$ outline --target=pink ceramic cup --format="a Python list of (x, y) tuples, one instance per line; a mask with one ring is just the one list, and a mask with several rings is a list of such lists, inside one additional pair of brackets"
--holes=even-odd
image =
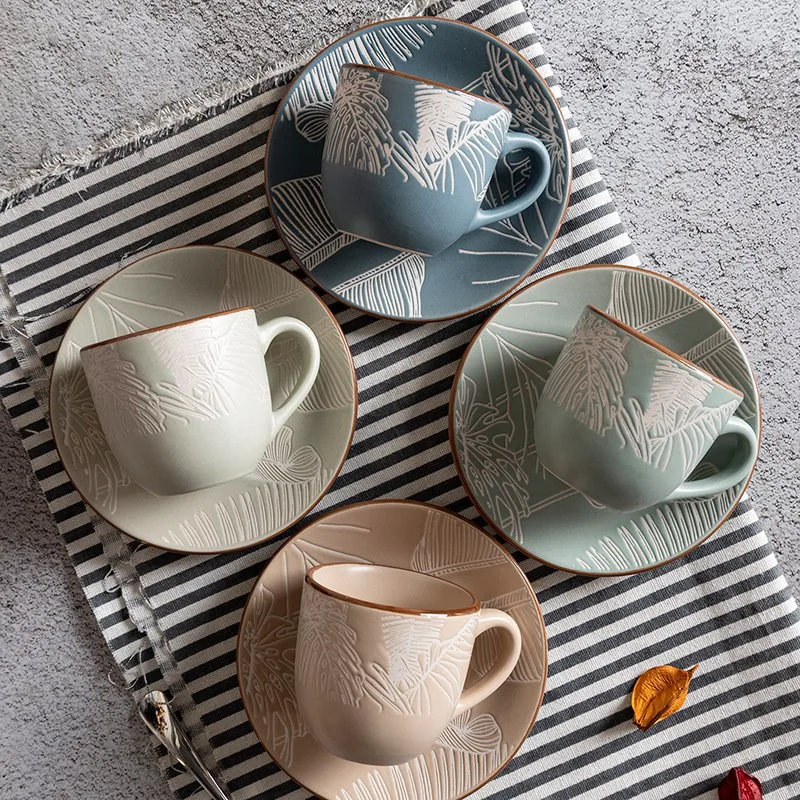
[[(300, 714), (314, 738), (331, 753), (346, 760), (373, 765), (401, 764), (430, 749), (451, 720), (482, 701), (500, 687), (513, 670), (520, 656), (521, 636), (517, 624), (507, 613), (494, 609), (481, 609), (478, 599), (465, 588), (436, 577), (407, 570), (376, 565), (347, 563), (318, 565), (308, 572), (303, 588), (295, 664), (295, 687)], [(498, 658), (485, 675), (463, 690), (476, 637), (492, 627), (504, 632)]]

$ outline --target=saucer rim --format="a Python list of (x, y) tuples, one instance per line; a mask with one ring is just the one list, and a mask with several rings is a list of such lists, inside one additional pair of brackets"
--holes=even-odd
[[(444, 322), (456, 320), (481, 312), (499, 303), (503, 303), (520, 288), (522, 283), (533, 275), (543, 262), (559, 235), (569, 208), (573, 178), (573, 157), (570, 130), (560, 104), (548, 82), (530, 60), (500, 37), (474, 25), (461, 21), (438, 16), (404, 16), (381, 20), (362, 26), (331, 41), (314, 54), (287, 86), (273, 116), (273, 123), (267, 136), (264, 152), (263, 186), (270, 218), (280, 241), (293, 261), (305, 275), (336, 301), (347, 307), (372, 318), (417, 325), (433, 322)], [(388, 23), (407, 22), (420, 23), (434, 20), (438, 24), (461, 26), (475, 31), (480, 35), (503, 46), (529, 66), (541, 81), (541, 86), (551, 98), (560, 118), (565, 135), (565, 156), (567, 160), (567, 181), (564, 191), (564, 206), (560, 217), (547, 244), (533, 260), (531, 265), (514, 284), (493, 299), (473, 308), (451, 315), (407, 318), (394, 315), (382, 314), (356, 306), (333, 294), (314, 277), (313, 270), (308, 270), (292, 249), (284, 237), (272, 206), (268, 172), (269, 151), (275, 126), (295, 85), (319, 58), (348, 38)]]
[[(724, 525), (744, 496), (752, 479), (760, 455), (763, 433), (762, 404), (756, 375), (731, 325), (707, 300), (683, 284), (671, 277), (643, 267), (606, 263), (591, 263), (568, 268), (549, 273), (516, 290), (512, 296), (505, 299), (481, 325), (465, 347), (455, 372), (448, 402), (448, 436), (451, 453), (460, 482), (473, 506), (491, 529), (525, 555), (554, 570), (585, 577), (620, 577), (644, 573), (667, 565), (690, 554), (704, 543)], [(535, 554), (496, 525), (474, 494), (463, 472), (456, 447), (454, 413), (457, 389), (463, 374), (467, 359), (479, 337), (501, 311), (519, 295), (532, 287), (549, 279), (571, 273), (587, 271), (596, 269), (618, 269), (641, 273), (670, 282), (695, 299), (713, 315), (728, 332), (739, 346), (752, 379), (758, 410), (758, 426), (756, 456), (752, 466), (729, 510), (719, 522), (704, 536), (690, 547), (677, 554), (656, 563), (632, 570), (616, 571), (587, 571), (552, 563)]]
[(242, 646), (242, 629), (246, 614), (256, 590), (261, 584), (262, 579), (276, 557), (311, 527), (338, 513), (366, 506), (392, 504), (409, 505), (439, 512), (454, 517), (494, 542), (507, 558), (509, 564), (515, 568), (521, 580), (530, 593), (543, 635), (542, 639), (544, 646), (542, 680), (538, 701), (533, 709), (530, 723), (517, 744), (511, 749), (507, 758), (491, 775), (465, 793), (457, 796), (437, 798), (440, 800), (464, 800), (493, 780), (508, 767), (531, 734), (542, 707), (549, 677), (549, 638), (541, 604), (533, 588), (533, 584), (510, 552), (492, 533), (480, 527), (474, 522), (447, 508), (418, 500), (394, 498), (380, 498), (342, 505), (319, 516), (304, 526), (295, 534), (287, 539), (270, 557), (259, 574), (246, 598), (238, 624), (235, 659), (237, 686), (246, 717), (256, 738), (272, 761), (287, 777), (299, 786), (321, 800), (335, 800), (331, 797), (323, 797), (302, 783), (276, 759), (259, 734), (244, 698), (240, 660)]
[[(53, 421), (53, 385), (56, 375), (55, 365), (64, 343), (78, 316), (89, 301), (111, 281), (135, 265), (149, 258), (177, 250), (206, 249), (238, 252), (261, 259), (280, 269), (314, 294), (338, 330), (344, 343), (351, 371), (354, 389), (353, 412), (350, 434), (340, 462), (334, 469), (330, 482), (323, 488), (315, 502), (293, 521), (263, 537), (238, 546), (219, 549), (199, 548), (181, 549), (144, 539), (139, 535), (123, 528), (116, 522), (93, 505), (74, 481), (63, 458), (53, 426), (50, 421), (51, 437), (62, 468), (80, 499), (91, 512), (126, 535), (140, 542), (167, 552), (192, 555), (211, 555), (238, 552), (270, 542), (304, 519), (322, 500), (331, 490), (349, 456), (357, 425), (359, 396), (357, 378), (353, 357), (343, 329), (326, 303), (300, 278), (275, 261), (252, 251), (237, 247), (213, 244), (189, 244), (160, 249), (135, 259), (98, 284), (79, 306), (61, 338), (51, 370), (48, 386), (48, 418)], [(240, 308), (230, 312), (245, 310)]]

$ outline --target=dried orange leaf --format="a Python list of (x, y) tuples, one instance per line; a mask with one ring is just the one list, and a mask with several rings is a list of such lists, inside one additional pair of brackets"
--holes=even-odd
[(631, 700), (634, 717), (633, 722), (642, 730), (647, 730), (656, 723), (670, 716), (682, 707), (686, 699), (691, 679), (699, 664), (687, 671), (667, 665), (652, 668), (643, 673), (635, 684)]

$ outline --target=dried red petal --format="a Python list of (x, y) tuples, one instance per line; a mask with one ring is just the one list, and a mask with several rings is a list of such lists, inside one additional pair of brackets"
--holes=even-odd
[(762, 789), (760, 781), (756, 778), (740, 768), (733, 768), (728, 774), (721, 783), (718, 788), (719, 800), (762, 800)]

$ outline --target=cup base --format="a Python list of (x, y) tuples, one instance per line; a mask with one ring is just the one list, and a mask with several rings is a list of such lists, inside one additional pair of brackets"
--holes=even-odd
[(367, 242), (392, 249), (401, 252), (405, 252), (415, 254), (424, 257), (432, 257), (438, 254), (436, 253), (428, 253), (399, 245), (392, 244), (362, 235), (342, 228), (337, 228), (340, 232), (350, 235)]

